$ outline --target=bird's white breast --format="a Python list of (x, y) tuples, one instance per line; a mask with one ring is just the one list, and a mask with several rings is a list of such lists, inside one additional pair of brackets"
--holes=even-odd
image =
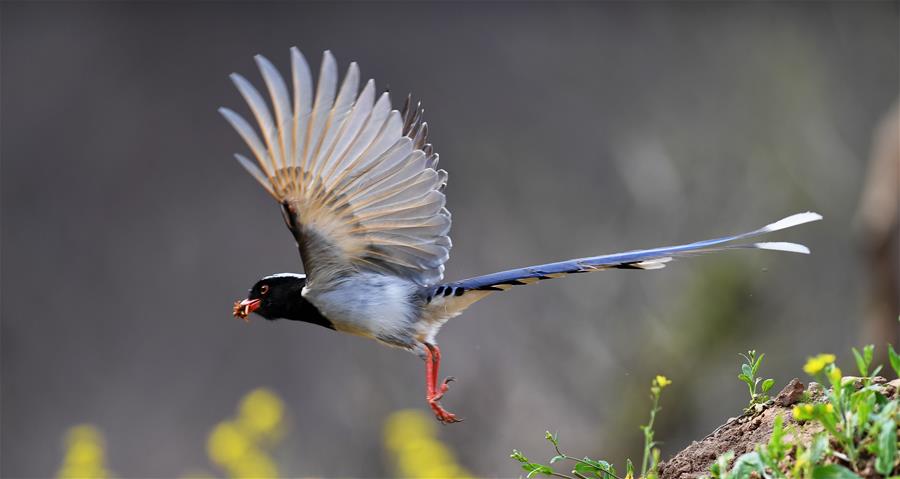
[(369, 337), (384, 337), (407, 336), (413, 332), (413, 325), (417, 319), (417, 310), (412, 301), (418, 287), (413, 283), (396, 277), (382, 275), (375, 273), (362, 273), (322, 289), (305, 287), (302, 293), (304, 297), (315, 305), (323, 315), (331, 321), (337, 330)]

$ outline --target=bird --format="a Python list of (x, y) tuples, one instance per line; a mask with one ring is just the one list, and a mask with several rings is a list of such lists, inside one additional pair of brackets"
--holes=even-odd
[(447, 172), (438, 167), (439, 157), (431, 143), (422, 105), (407, 94), (402, 110), (393, 109), (389, 90), (376, 95), (375, 81), (369, 79), (360, 90), (360, 69), (353, 61), (340, 82), (337, 62), (330, 51), (324, 51), (315, 87), (309, 63), (297, 47), (290, 48), (290, 87), (270, 60), (258, 54), (254, 58), (268, 93), (268, 101), (246, 78), (235, 72), (229, 76), (250, 109), (256, 128), (235, 111), (223, 107), (218, 110), (244, 141), (254, 159), (236, 152), (235, 158), (280, 206), (282, 216), (297, 245), (305, 273), (280, 273), (262, 277), (252, 286), (246, 299), (234, 302), (233, 315), (248, 322), (252, 313), (268, 320), (284, 319), (309, 323), (374, 340), (382, 344), (414, 353), (425, 363), (426, 401), (438, 421), (449, 424), (462, 420), (440, 404), (454, 377), (438, 382), (441, 353), (435, 338), (442, 326), (477, 301), (511, 288), (570, 275), (612, 269), (657, 270), (675, 258), (736, 249), (760, 249), (809, 254), (809, 248), (797, 243), (754, 241), (760, 235), (823, 219), (815, 212), (797, 213), (749, 232), (686, 244), (573, 259), (498, 272), (451, 282), (444, 282), (444, 265), (449, 258), (451, 215), (446, 206)]

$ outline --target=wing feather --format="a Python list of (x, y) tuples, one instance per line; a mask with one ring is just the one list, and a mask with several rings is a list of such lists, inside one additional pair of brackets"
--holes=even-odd
[(265, 143), (268, 154), (269, 163), (275, 176), (277, 176), (281, 166), (281, 159), (279, 150), (273, 146), (276, 144), (273, 141), (276, 132), (272, 117), (266, 104), (263, 98), (252, 84), (239, 74), (235, 73), (231, 75), (232, 80), (250, 107), (261, 129), (262, 138)]
[[(305, 150), (305, 146), (308, 135), (308, 127), (311, 114), (313, 93), (312, 76), (308, 64), (299, 49), (294, 46), (291, 50), (291, 60), (292, 80), (294, 92), (293, 103), (293, 145), (290, 165), (294, 174), (298, 171), (296, 167), (300, 166), (300, 159)], [(295, 187), (299, 187), (300, 183), (296, 181), (296, 177), (291, 177)], [(298, 195), (301, 191), (294, 191)]]
[(319, 74), (314, 103), (312, 108), (311, 119), (309, 126), (309, 134), (303, 155), (302, 170), (311, 172), (314, 168), (312, 162), (321, 143), (321, 137), (326, 124), (329, 113), (333, 104), (336, 91), (338, 74), (335, 60), (331, 52), (326, 50), (323, 55), (323, 59)]
[(257, 159), (259, 163), (266, 175), (271, 178), (274, 170), (270, 169), (270, 163), (267, 150), (253, 128), (241, 116), (229, 109), (223, 107), (218, 110), (232, 126), (244, 140)]
[(326, 284), (354, 271), (369, 270), (398, 275), (425, 286), (442, 280), (444, 263), (449, 258), (451, 219), (443, 192), (447, 179), (447, 171), (435, 169), (439, 157), (427, 141), (428, 127), (423, 120), (423, 109), (408, 97), (402, 112), (392, 110), (388, 93), (376, 97), (374, 80), (368, 80), (360, 93), (360, 72), (356, 63), (351, 63), (339, 88), (337, 63), (329, 51), (324, 52), (315, 92), (309, 67), (300, 50), (291, 48), (292, 99), (284, 80), (271, 62), (259, 54), (255, 58), (272, 107), (248, 80), (237, 74), (230, 76), (256, 120), (258, 131), (234, 111), (224, 108), (219, 110), (252, 151), (256, 164), (242, 155), (235, 155), (240, 164), (282, 204), (287, 224), (296, 237), (310, 284)]
[(316, 167), (311, 170), (312, 175), (321, 176), (323, 168), (328, 162), (333, 151), (337, 137), (344, 134), (344, 121), (350, 113), (353, 106), (355, 97), (359, 87), (359, 70), (356, 63), (351, 63), (339, 93), (328, 117), (325, 132), (314, 163)]
[(278, 164), (280, 169), (288, 166), (284, 161), (290, 153), (292, 145), (290, 143), (290, 129), (286, 128), (286, 123), (291, 116), (289, 96), (286, 85), (283, 79), (272, 64), (266, 58), (261, 55), (256, 55), (255, 59), (267, 87), (270, 93), (270, 100), (274, 107), (278, 145), (277, 150), (282, 161)]

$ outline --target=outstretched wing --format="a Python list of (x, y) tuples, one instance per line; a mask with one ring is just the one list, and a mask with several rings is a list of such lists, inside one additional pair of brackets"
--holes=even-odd
[(438, 156), (427, 141), (428, 128), (422, 117), (423, 110), (408, 97), (402, 113), (392, 109), (387, 91), (376, 100), (374, 80), (369, 80), (359, 94), (359, 68), (352, 62), (339, 89), (336, 61), (329, 51), (325, 51), (315, 94), (308, 64), (298, 49), (291, 48), (292, 102), (284, 79), (267, 59), (257, 54), (255, 58), (269, 93), (274, 119), (264, 98), (244, 77), (232, 73), (231, 78), (246, 101), (257, 122), (261, 135), (237, 113), (223, 107), (219, 110), (249, 146), (256, 163), (239, 154), (234, 155), (241, 164), (283, 207), (286, 222), (296, 238), (309, 283), (328, 283), (358, 271), (374, 271), (401, 276), (424, 286), (440, 282), (451, 245), (448, 235), (451, 223), (443, 192), (448, 173), (437, 169)]

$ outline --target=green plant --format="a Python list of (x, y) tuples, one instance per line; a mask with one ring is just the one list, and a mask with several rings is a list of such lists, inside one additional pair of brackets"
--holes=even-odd
[(900, 377), (900, 355), (896, 352), (891, 344), (888, 344), (889, 360), (893, 370), (898, 377)]
[[(586, 457), (581, 459), (564, 453), (560, 448), (558, 436), (547, 431), (544, 438), (552, 445), (556, 453), (546, 464), (534, 462), (519, 451), (514, 449), (510, 457), (519, 462), (522, 469), (527, 472), (527, 478), (531, 478), (538, 474), (542, 475), (572, 479), (634, 479), (634, 467), (630, 458), (626, 462), (626, 473), (624, 478), (617, 477), (615, 467), (606, 460), (597, 460)], [(659, 402), (662, 390), (672, 382), (664, 376), (658, 375), (651, 381), (651, 393), (652, 407), (648, 424), (640, 427), (644, 434), (644, 451), (640, 478), (647, 479), (656, 479), (660, 453), (654, 440), (654, 432), (653, 427), (656, 415), (661, 409)], [(553, 465), (562, 461), (570, 461), (573, 465), (570, 475), (559, 472), (554, 469)]]
[[(591, 478), (604, 479), (614, 478), (620, 479), (616, 474), (615, 468), (607, 461), (591, 459), (587, 457), (581, 459), (566, 454), (562, 452), (559, 445), (558, 436), (547, 431), (545, 437), (553, 446), (557, 454), (549, 460), (549, 465), (533, 462), (517, 450), (513, 450), (510, 457), (520, 462), (523, 469), (528, 472), (526, 477), (530, 478), (537, 474), (573, 479), (587, 479)], [(552, 464), (565, 460), (571, 461), (575, 464), (571, 472), (572, 476), (557, 472), (553, 469)]]
[(750, 411), (755, 405), (766, 403), (770, 397), (766, 394), (774, 384), (774, 379), (764, 379), (757, 376), (762, 360), (765, 355), (764, 353), (757, 356), (755, 350), (751, 350), (744, 354), (739, 354), (744, 358), (744, 362), (741, 366), (741, 372), (737, 378), (747, 385), (750, 397), (750, 400), (745, 412)]
[(856, 362), (857, 368), (860, 374), (866, 381), (866, 385), (871, 384), (871, 377), (876, 375), (881, 371), (882, 367), (881, 365), (877, 366), (869, 375), (869, 369), (872, 363), (874, 354), (874, 345), (868, 345), (863, 348), (862, 354), (855, 348), (851, 348)]
[[(886, 397), (883, 389), (872, 383), (872, 377), (881, 370), (880, 366), (870, 371), (875, 348), (869, 344), (860, 352), (854, 348), (853, 353), (862, 381), (844, 377), (840, 369), (834, 364), (835, 356), (831, 354), (822, 354), (809, 358), (803, 370), (831, 388), (819, 401), (801, 404), (794, 407), (792, 413), (795, 420), (802, 422), (812, 421), (822, 426), (824, 432), (816, 434), (806, 446), (795, 439), (787, 442), (781, 416), (775, 419), (771, 438), (767, 444), (758, 446), (754, 451), (736, 458), (729, 470), (728, 465), (734, 454), (722, 454), (710, 468), (710, 477), (714, 479), (735, 479), (748, 477), (753, 473), (763, 478), (836, 479), (858, 478), (870, 462), (877, 473), (886, 477), (899, 473), (897, 449), (897, 424), (900, 412), (900, 401)], [(890, 363), (900, 365), (900, 358), (889, 346)]]
[(665, 376), (657, 375), (653, 380), (651, 386), (651, 395), (652, 407), (650, 413), (650, 417), (647, 425), (640, 426), (644, 436), (644, 443), (641, 473), (640, 477), (647, 478), (656, 477), (660, 454), (659, 449), (655, 447), (657, 443), (654, 439), (654, 425), (656, 414), (662, 409), (659, 405), (659, 401), (662, 389), (672, 383)]

